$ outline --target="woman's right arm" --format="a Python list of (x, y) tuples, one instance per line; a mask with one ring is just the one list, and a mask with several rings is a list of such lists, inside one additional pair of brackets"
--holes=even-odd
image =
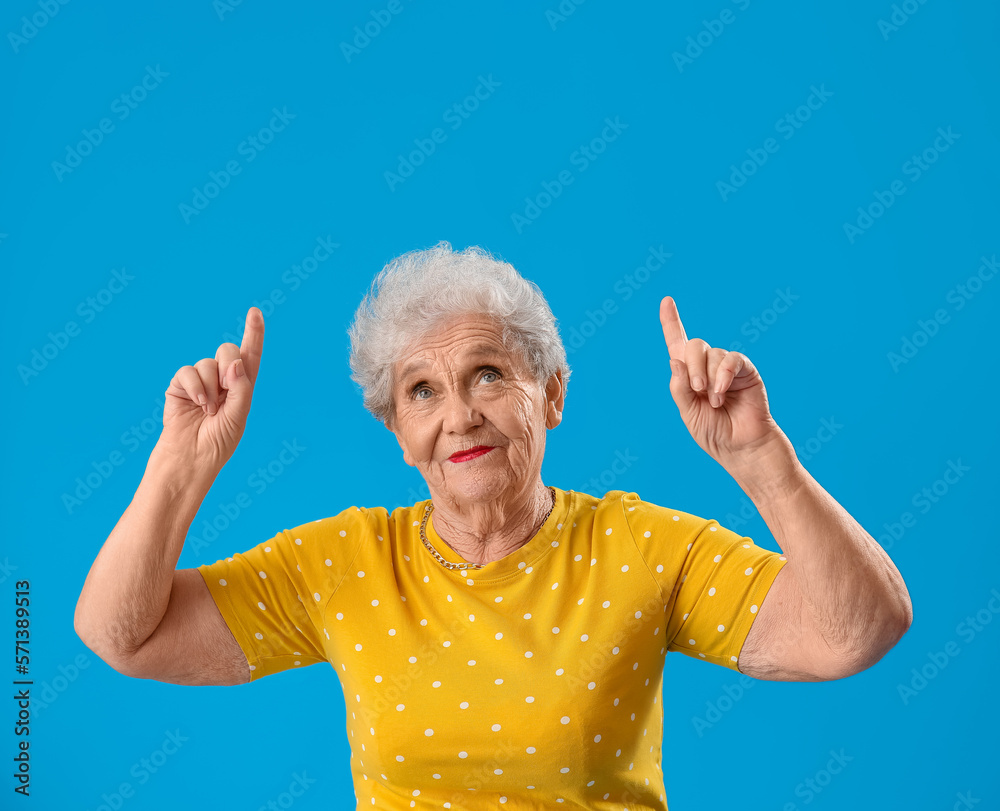
[(176, 570), (187, 532), (212, 484), (242, 437), (260, 358), (263, 336), (263, 317), (255, 307), (249, 310), (243, 347), (223, 343), (215, 357), (180, 369), (166, 392), (164, 430), (152, 452), (134, 498), (103, 545), (88, 574), (75, 609), (74, 627), (83, 642), (109, 665), (126, 675), (181, 684), (237, 684), (249, 681), (249, 666), (196, 568)]

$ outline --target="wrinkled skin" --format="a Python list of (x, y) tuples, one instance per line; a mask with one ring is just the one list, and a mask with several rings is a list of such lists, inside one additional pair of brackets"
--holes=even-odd
[[(555, 373), (542, 387), (532, 376), (520, 352), (509, 352), (502, 343), (500, 326), (487, 317), (477, 314), (455, 319), (416, 342), (411, 353), (396, 365), (394, 388), (395, 417), (387, 427), (394, 433), (408, 465), (418, 468), (428, 485), (434, 506), (432, 522), (438, 535), (467, 562), (484, 563), (505, 557), (522, 546), (536, 533), (552, 505), (552, 496), (540, 478), (547, 430), (561, 423), (564, 395), (561, 372)], [(448, 460), (453, 453), (479, 445), (494, 446), (492, 451), (459, 463)], [(420, 364), (420, 369), (410, 369), (411, 364)]]

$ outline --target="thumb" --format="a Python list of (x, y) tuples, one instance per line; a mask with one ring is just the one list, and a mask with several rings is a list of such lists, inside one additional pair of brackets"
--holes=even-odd
[(678, 407), (682, 419), (687, 420), (687, 416), (695, 406), (697, 395), (691, 387), (690, 380), (686, 363), (677, 359), (670, 359), (670, 367), (672, 373), (669, 386), (670, 391)]
[(226, 407), (226, 413), (241, 427), (245, 422), (250, 409), (253, 390), (253, 384), (249, 381), (242, 359), (238, 358), (231, 363), (226, 372), (224, 379), (227, 392)]

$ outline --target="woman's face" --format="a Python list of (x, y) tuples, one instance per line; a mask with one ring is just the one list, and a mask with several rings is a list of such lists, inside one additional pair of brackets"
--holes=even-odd
[[(524, 492), (537, 481), (544, 453), (546, 429), (560, 424), (564, 398), (561, 373), (554, 374), (543, 389), (532, 377), (520, 353), (507, 351), (502, 342), (500, 329), (486, 316), (475, 315), (457, 319), (417, 341), (409, 353), (395, 368), (394, 399), (396, 415), (392, 429), (401, 447), (407, 464), (417, 467), (427, 482), (433, 498), (458, 505), (489, 501)], [(469, 458), (453, 458), (454, 453), (486, 446), (491, 450)]]

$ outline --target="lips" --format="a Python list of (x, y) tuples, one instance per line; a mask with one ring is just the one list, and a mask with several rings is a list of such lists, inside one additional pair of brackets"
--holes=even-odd
[(469, 460), (481, 455), (493, 449), (493, 446), (488, 446), (478, 445), (466, 450), (457, 452), (448, 458), (449, 460), (455, 462), (460, 462)]

